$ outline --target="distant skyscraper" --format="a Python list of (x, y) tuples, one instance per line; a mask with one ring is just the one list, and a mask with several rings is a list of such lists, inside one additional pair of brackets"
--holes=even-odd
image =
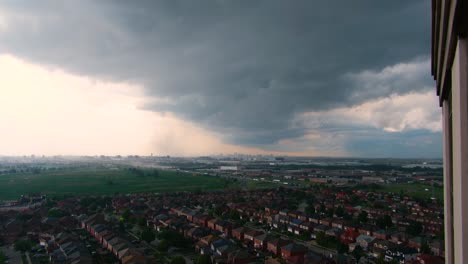
[(440, 98), (443, 116), (444, 146), (444, 169), (445, 234), (446, 263), (468, 263), (468, 34), (468, 0), (432, 0), (432, 72), (437, 84), (437, 93)]

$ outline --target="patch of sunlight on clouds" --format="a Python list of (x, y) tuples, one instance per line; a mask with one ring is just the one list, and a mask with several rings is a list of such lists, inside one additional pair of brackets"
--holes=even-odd
[(68, 73), (56, 68), (48, 68), (26, 62), (10, 55), (0, 55), (0, 71), (3, 75), (0, 79), (0, 141), (1, 155), (15, 155), (34, 154), (55, 155), (59, 154), (70, 155), (127, 155), (131, 154), (148, 155), (152, 152), (156, 155), (203, 155), (217, 153), (226, 153), (277, 154), (280, 152), (273, 152), (250, 147), (237, 146), (223, 143), (220, 136), (181, 119), (170, 113), (159, 113), (145, 110), (141, 107), (147, 102), (142, 87), (134, 84), (107, 82)]
[(389, 132), (399, 132), (412, 130), (423, 129), (433, 132), (437, 132), (441, 131), (441, 115), (437, 107), (437, 99), (432, 90), (427, 91), (417, 92), (402, 95), (393, 95), (389, 97), (369, 101), (356, 106), (344, 108), (339, 108), (327, 111), (310, 112), (302, 114), (299, 118), (303, 122), (306, 127), (314, 128), (323, 127), (331, 128), (336, 127), (365, 126), (377, 128)]

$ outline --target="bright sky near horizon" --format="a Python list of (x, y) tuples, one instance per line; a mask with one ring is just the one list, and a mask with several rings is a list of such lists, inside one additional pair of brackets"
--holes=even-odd
[(53, 155), (137, 155), (148, 155), (152, 153), (190, 156), (211, 153), (246, 153), (265, 154), (266, 152), (251, 148), (234, 146), (222, 143), (216, 135), (176, 118), (171, 113), (159, 113), (140, 109), (147, 99), (142, 95), (142, 88), (132, 84), (105, 82), (81, 76), (75, 76), (58, 69), (48, 68), (28, 63), (9, 55), (0, 55), (0, 71), (2, 75), (0, 86), (6, 88), (0, 90), (0, 123), (5, 125), (0, 131), (2, 142), (2, 155), (19, 155), (30, 154)]
[[(301, 1), (288, 5), (281, 1), (256, 1), (242, 4), (236, 1), (208, 1), (202, 5), (193, 6), (190, 1), (130, 2), (87, 1), (65, 2), (47, 0), (39, 4), (23, 1), (4, 1), (0, 5), (0, 155), (133, 155), (181, 155), (186, 156), (228, 153), (329, 156), (390, 157), (441, 157), (441, 130), (440, 111), (430, 75), (429, 45), (430, 5), (427, 1), (396, 1), (379, 5), (367, 0), (355, 5)], [(347, 20), (345, 24), (336, 22), (337, 17)]]

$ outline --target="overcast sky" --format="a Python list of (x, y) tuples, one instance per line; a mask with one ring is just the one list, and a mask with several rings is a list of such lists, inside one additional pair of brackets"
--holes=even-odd
[(37, 154), (112, 154), (198, 155), (239, 152), (257, 154), (379, 157), (441, 157), (441, 116), (430, 71), (430, 0), (354, 1), (210, 0), (204, 1), (179, 0), (143, 1), (55, 1), (51, 0), (37, 1), (6, 0), (0, 2), (0, 154), (9, 155)]

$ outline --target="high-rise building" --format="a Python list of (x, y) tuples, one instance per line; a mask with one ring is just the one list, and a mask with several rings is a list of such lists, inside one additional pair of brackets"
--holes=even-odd
[(432, 73), (437, 85), (437, 93), (440, 98), (443, 116), (443, 127), (444, 147), (443, 151), (444, 159), (444, 184), (445, 222), (445, 241), (446, 263), (468, 263), (468, 34), (468, 0), (432, 0)]

